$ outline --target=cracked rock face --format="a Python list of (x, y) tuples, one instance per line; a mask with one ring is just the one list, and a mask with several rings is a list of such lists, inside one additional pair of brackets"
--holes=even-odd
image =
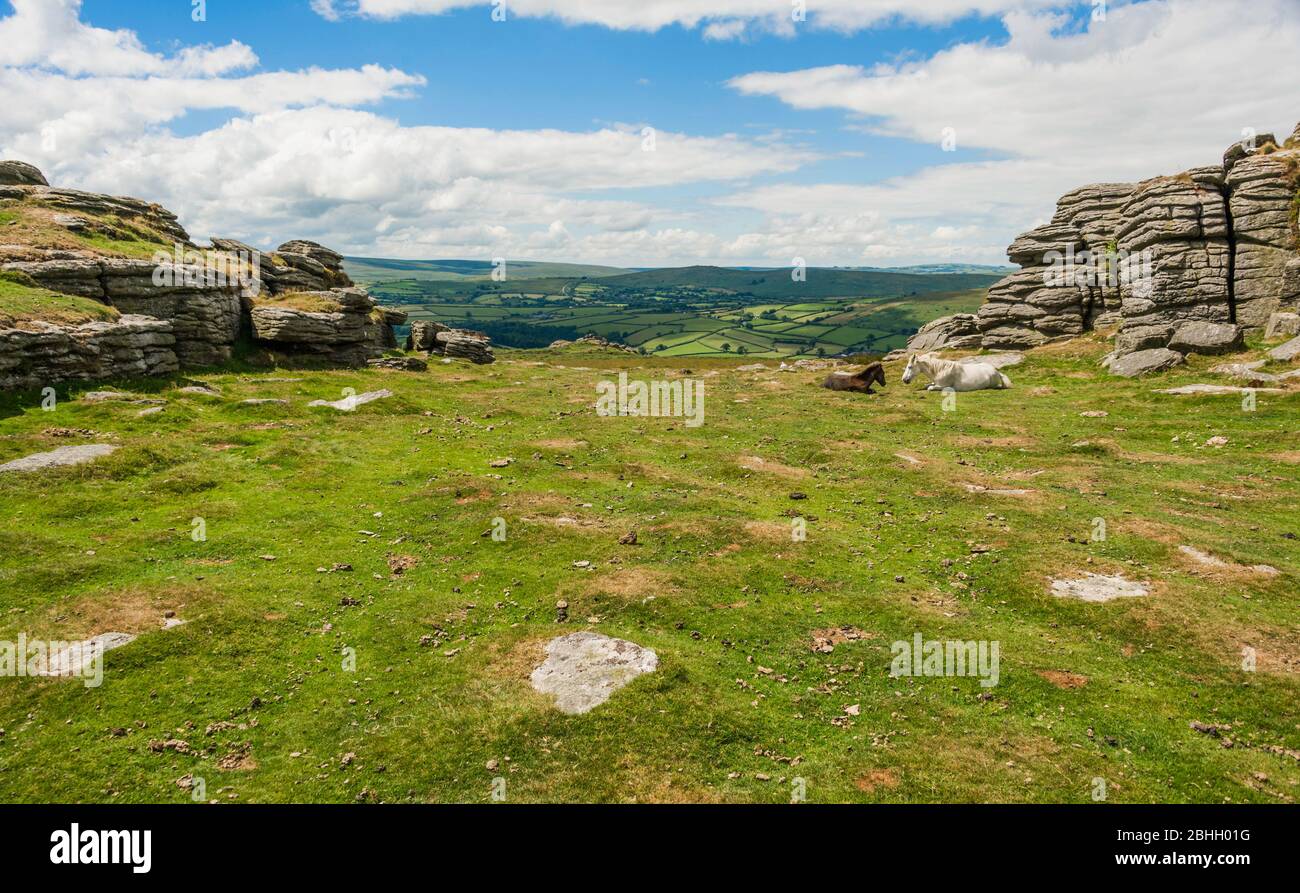
[(179, 371), (174, 325), (169, 321), (143, 316), (126, 315), (112, 321), (101, 321), (69, 326), (30, 322), (20, 329), (0, 329), (0, 389), (41, 387), (53, 382), (75, 380), (95, 381), (122, 377), (167, 375)]
[(255, 302), (250, 311), (251, 327), (255, 338), (293, 352), (321, 356), (339, 365), (360, 366), (396, 344), (390, 319), (404, 319), (404, 314), (378, 314), (374, 300), (363, 288), (347, 287), (314, 292), (299, 293), (293, 297), (336, 309), (324, 310), (309, 310), (294, 306), (283, 296)]
[(425, 351), (434, 356), (468, 359), (477, 364), (490, 364), (496, 360), (488, 337), (476, 332), (453, 329), (434, 321), (413, 321), (406, 345), (406, 350)]
[(1291, 293), (1292, 286), (1286, 279), (1287, 264), (1297, 257), (1295, 237), (1290, 218), (1291, 209), (1296, 193), (1296, 186), (1289, 171), (1295, 162), (1289, 152), (1246, 157), (1233, 166), (1227, 178), (1236, 245), (1234, 280), (1237, 322), (1252, 329), (1266, 326), (1269, 316), (1286, 304), (1294, 305), (1297, 295)]
[(0, 269), (26, 274), (43, 287), (66, 294), (96, 299), (126, 314), (150, 317), (171, 322), (176, 358), (183, 367), (215, 366), (230, 359), (239, 330), (241, 309), (240, 284), (220, 282), (214, 271), (200, 267), (159, 265), (150, 260), (80, 257), (64, 259), (5, 263)]
[[(237, 240), (213, 238), (210, 249), (196, 248), (174, 214), (159, 205), (137, 199), (51, 187), (38, 169), (18, 161), (0, 161), (0, 202), (25, 201), (54, 212), (51, 219), (71, 232), (101, 233), (118, 238), (136, 238), (117, 231), (144, 225), (176, 248), (168, 257), (129, 258), (88, 248), (54, 248), (39, 244), (0, 244), (0, 270), (24, 274), (44, 289), (103, 302), (123, 313), (119, 320), (72, 326), (36, 321), (0, 331), (0, 389), (32, 388), (64, 381), (172, 374), (183, 368), (219, 366), (229, 361), (242, 331), (276, 349), (321, 358), (333, 365), (359, 367), (399, 345), (393, 327), (407, 322), (404, 311), (380, 306), (346, 275), (341, 254), (309, 240), (292, 240), (265, 254)], [(461, 357), (480, 364), (495, 361), (489, 339), (484, 335), (425, 324), (419, 348), (444, 357)]]
[[(1185, 324), (1239, 325), (1247, 332), (1264, 329), (1275, 314), (1300, 311), (1300, 233), (1291, 217), (1300, 187), (1300, 137), (1294, 136), (1281, 147), (1266, 133), (1249, 145), (1233, 144), (1221, 163), (1135, 184), (1105, 183), (1084, 186), (1061, 197), (1051, 222), (1019, 236), (1008, 249), (1008, 257), (1023, 268), (994, 285), (977, 315), (980, 343), (961, 346), (1019, 350), (1119, 322), (1115, 353), (1122, 355), (1167, 348), (1202, 353), (1239, 348), (1229, 335), (1222, 345), (1171, 343)], [(934, 343), (918, 334), (917, 343), (930, 350), (948, 346)], [(930, 324), (935, 332), (944, 331), (951, 323), (942, 319)]]
[(658, 658), (655, 652), (628, 641), (589, 631), (581, 631), (558, 637), (546, 645), (547, 659), (531, 673), (532, 686), (539, 692), (555, 695), (557, 709), (568, 714), (584, 714), (605, 702), (613, 693), (641, 675), (655, 671), (658, 665)]
[(1242, 328), (1236, 324), (1222, 323), (1200, 322), (1193, 321), (1181, 324), (1174, 331), (1168, 342), (1169, 349), (1184, 353), (1194, 353), (1204, 355), (1212, 355), (1237, 352), (1244, 347)]

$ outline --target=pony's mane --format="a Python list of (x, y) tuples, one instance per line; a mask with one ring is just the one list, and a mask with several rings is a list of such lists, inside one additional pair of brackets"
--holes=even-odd
[(926, 367), (932, 369), (937, 372), (942, 372), (956, 366), (961, 365), (956, 361), (941, 358), (932, 354), (924, 354), (915, 356), (918, 363), (924, 363)]

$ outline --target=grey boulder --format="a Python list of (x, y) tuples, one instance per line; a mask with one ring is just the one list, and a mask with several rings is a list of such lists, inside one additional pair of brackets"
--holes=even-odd
[(1290, 361), (1300, 357), (1300, 337), (1296, 337), (1269, 351), (1269, 355), (1273, 360)]
[(1242, 329), (1235, 324), (1200, 321), (1185, 322), (1175, 330), (1168, 344), (1169, 349), (1183, 353), (1193, 353), (1205, 355), (1214, 355), (1240, 351), (1244, 345)]
[(1124, 377), (1134, 377), (1166, 370), (1184, 362), (1183, 354), (1165, 348), (1155, 348), (1135, 352), (1114, 358), (1110, 363), (1109, 370), (1113, 375)]
[(41, 171), (32, 165), (19, 161), (8, 160), (0, 162), (0, 185), (12, 185), (23, 186), (27, 185), (44, 186), (49, 185)]

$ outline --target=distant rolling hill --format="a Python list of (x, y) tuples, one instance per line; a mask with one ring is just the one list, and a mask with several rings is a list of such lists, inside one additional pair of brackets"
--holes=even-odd
[(947, 263), (937, 263), (895, 267), (854, 267), (845, 269), (879, 272), (889, 272), (923, 274), (966, 274), (993, 275), (999, 277), (1003, 277), (1018, 271), (1018, 267), (1003, 265), (990, 265)]
[(915, 273), (827, 268), (808, 268), (805, 281), (793, 281), (790, 269), (748, 270), (707, 266), (657, 269), (602, 278), (600, 284), (609, 288), (708, 288), (772, 299), (908, 296), (988, 287), (1003, 276), (1000, 272), (968, 273)]
[[(454, 259), (438, 260), (411, 260), (378, 258), (346, 257), (343, 264), (351, 278), (363, 285), (386, 280), (407, 279), (435, 281), (469, 279), (473, 280), (490, 278), (494, 268), (490, 261)], [(551, 262), (506, 260), (506, 273), (509, 278), (599, 278), (628, 273), (627, 269), (605, 266)]]

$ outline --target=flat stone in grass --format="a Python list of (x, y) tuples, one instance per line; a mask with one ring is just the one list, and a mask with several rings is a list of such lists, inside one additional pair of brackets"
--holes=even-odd
[(546, 645), (547, 659), (531, 673), (531, 683), (537, 691), (555, 696), (557, 709), (568, 714), (582, 714), (605, 702), (617, 690), (641, 675), (654, 671), (659, 663), (656, 653), (632, 642), (589, 631), (580, 631), (557, 637)]
[(1251, 388), (1210, 384), (1192, 384), (1168, 389), (1158, 389), (1156, 393), (1171, 395), (1211, 395), (1240, 394), (1252, 392), (1261, 393), (1284, 393), (1284, 389), (1274, 388)]
[(1253, 382), (1277, 382), (1281, 377), (1275, 374), (1259, 371), (1267, 360), (1258, 360), (1242, 363), (1227, 363), (1214, 366), (1209, 371), (1214, 374), (1224, 375)]
[(50, 655), (47, 666), (37, 675), (48, 676), (63, 676), (80, 675), (93, 664), (97, 657), (107, 651), (128, 644), (137, 637), (128, 633), (110, 632), (83, 641), (70, 643), (62, 649)]
[(118, 449), (117, 445), (103, 444), (83, 445), (60, 447), (52, 451), (32, 455), (0, 465), (0, 473), (9, 472), (28, 472), (57, 467), (72, 466), (87, 463), (112, 453)]
[(1240, 565), (1223, 560), (1189, 545), (1179, 545), (1179, 551), (1198, 564), (1214, 569), (1227, 570), (1249, 571), (1266, 576), (1277, 576), (1280, 572), (1272, 566), (1261, 564), (1250, 566)]
[(393, 392), (386, 389), (350, 396), (340, 400), (331, 402), (322, 400), (311, 401), (308, 405), (312, 407), (327, 407), (342, 411), (354, 411), (358, 406), (381, 399), (393, 396)]
[(273, 405), (289, 405), (288, 399), (268, 398), (250, 398), (239, 401), (239, 405), (250, 406)]
[(1087, 573), (1081, 579), (1055, 579), (1051, 581), (1051, 591), (1056, 597), (1073, 598), (1088, 602), (1099, 603), (1121, 598), (1143, 597), (1151, 594), (1148, 584), (1128, 580), (1121, 576), (1103, 575)]
[(83, 394), (80, 399), (84, 402), (94, 403), (109, 402), (122, 402), (137, 405), (161, 405), (167, 401), (161, 399), (141, 398), (125, 393), (109, 391), (94, 391)]

